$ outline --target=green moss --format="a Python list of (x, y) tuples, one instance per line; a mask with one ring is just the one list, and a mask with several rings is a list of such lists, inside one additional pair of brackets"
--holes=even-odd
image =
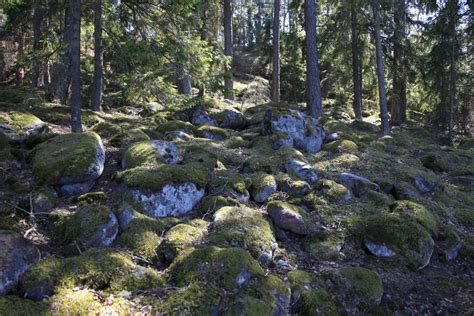
[(95, 161), (97, 155), (98, 145), (101, 141), (100, 137), (97, 134), (90, 132), (79, 134), (67, 134), (57, 136), (39, 145), (35, 149), (36, 153), (32, 162), (35, 176), (44, 181), (50, 183), (57, 183), (62, 177), (69, 176), (73, 176), (87, 174), (91, 166), (91, 162)]
[(282, 208), (286, 210), (290, 213), (292, 213), (301, 216), (305, 221), (305, 222), (309, 220), (309, 215), (300, 207), (283, 201), (279, 201), (275, 200), (274, 201), (270, 201), (267, 205), (267, 209), (268, 213), (270, 213), (274, 210), (278, 208)]
[(210, 181), (209, 186), (213, 191), (218, 192), (222, 192), (230, 195), (229, 190), (232, 190), (239, 194), (247, 194), (247, 187), (250, 181), (244, 176), (233, 171), (229, 170), (219, 170), (221, 171), (214, 172)]
[(124, 153), (123, 158), (123, 165), (127, 168), (132, 168), (140, 166), (145, 164), (149, 167), (152, 166), (156, 166), (160, 163), (158, 157), (156, 150), (152, 147), (151, 142), (147, 141), (142, 141), (144, 142), (139, 142), (131, 144)]
[(301, 270), (292, 270), (292, 271), (288, 273), (288, 277), (292, 290), (307, 287), (311, 285), (317, 279), (315, 275), (311, 273)]
[(262, 277), (264, 273), (258, 262), (254, 260), (248, 252), (239, 248), (227, 248), (207, 247), (194, 250), (188, 253), (184, 253), (177, 258), (171, 268), (171, 279), (176, 282), (178, 286), (183, 286), (196, 281), (206, 282), (223, 289), (230, 290), (238, 287), (237, 281), (242, 272), (247, 272), (251, 278), (255, 278)]
[(50, 218), (54, 220), (54, 229), (56, 237), (60, 242), (66, 245), (76, 242), (80, 245), (86, 247), (93, 241), (95, 235), (100, 231), (101, 227), (109, 223), (112, 213), (108, 207), (97, 205), (87, 205), (77, 210), (76, 212), (69, 216), (61, 216), (61, 214), (56, 213), (50, 214)]
[(107, 198), (107, 194), (101, 191), (97, 192), (90, 192), (79, 196), (74, 198), (73, 201), (73, 202), (81, 204), (90, 204), (96, 201), (106, 200)]
[(120, 177), (128, 187), (140, 189), (161, 190), (166, 184), (175, 184), (194, 183), (198, 188), (202, 188), (206, 186), (208, 179), (208, 171), (201, 166), (194, 164), (186, 164), (182, 165), (160, 165), (155, 168), (151, 169), (144, 167), (138, 167), (126, 170), (120, 174)]
[(165, 261), (170, 261), (180, 254), (184, 250), (193, 246), (200, 244), (203, 240), (207, 233), (208, 223), (202, 220), (193, 220), (186, 223), (179, 224), (168, 230), (164, 236), (164, 239), (159, 248), (159, 251)]
[(25, 273), (21, 284), (22, 290), (28, 293), (47, 288), (56, 294), (63, 289), (84, 286), (97, 290), (104, 290), (111, 293), (118, 293), (122, 291), (131, 291), (151, 289), (164, 283), (163, 281), (154, 269), (137, 266), (129, 255), (125, 253), (110, 249), (90, 249), (81, 256), (77, 257), (69, 257), (65, 259), (46, 258), (36, 264), (29, 270)]
[(275, 242), (274, 232), (272, 223), (265, 217), (254, 210), (243, 207), (223, 207), (214, 214), (214, 222), (211, 227), (209, 238), (210, 243), (220, 247), (240, 247), (249, 251), (254, 258), (259, 258), (262, 253), (272, 254)]
[(15, 296), (5, 296), (0, 298), (0, 315), (4, 315), (27, 316), (35, 315), (40, 316), (52, 315), (52, 313), (47, 309), (47, 305), (41, 302), (34, 302), (27, 299), (23, 299)]
[(3, 123), (13, 127), (13, 132), (18, 135), (21, 135), (27, 127), (38, 124), (44, 124), (41, 120), (33, 114), (13, 111), (8, 113), (4, 113), (0, 112), (0, 123)]
[(3, 102), (19, 103), (23, 102), (23, 101), (26, 97), (26, 92), (20, 89), (5, 88), (1, 88), (3, 89), (0, 89), (0, 100), (5, 101)]
[(168, 315), (212, 315), (217, 309), (220, 302), (219, 290), (213, 286), (204, 283), (194, 282), (184, 288), (174, 290), (169, 293), (161, 306), (160, 311)]
[(124, 232), (117, 238), (116, 245), (130, 250), (135, 254), (139, 255), (150, 261), (157, 261), (157, 249), (161, 241), (161, 237), (169, 224), (165, 221), (152, 218), (137, 212), (133, 212), (134, 217), (130, 222)]
[(346, 201), (351, 198), (351, 194), (349, 190), (343, 185), (339, 184), (332, 180), (323, 179), (318, 181), (316, 188), (321, 191), (325, 197), (329, 199), (332, 202), (337, 202)]
[(247, 147), (248, 145), (248, 141), (244, 140), (245, 139), (240, 136), (232, 136), (227, 139), (226, 139), (224, 143), (226, 147), (231, 148), (236, 148)]
[(227, 131), (225, 129), (218, 127), (214, 126), (202, 125), (204, 126), (200, 126), (197, 130), (197, 135), (200, 137), (208, 138), (212, 139), (221, 140), (227, 139), (229, 135)]
[(332, 233), (326, 232), (322, 232), (314, 235), (309, 236), (304, 239), (303, 247), (307, 255), (313, 259), (331, 261), (337, 261), (341, 255), (340, 251), (342, 247), (343, 241), (341, 234), (336, 232)]
[(457, 220), (459, 223), (467, 228), (473, 228), (474, 226), (474, 211), (471, 209), (460, 209), (455, 212), (455, 216)]
[(350, 140), (338, 140), (324, 145), (324, 150), (335, 153), (352, 153), (357, 151), (358, 147), (356, 143)]
[(173, 121), (168, 121), (159, 125), (157, 128), (157, 132), (163, 133), (175, 131), (181, 131), (185, 132), (189, 134), (193, 134), (195, 133), (197, 129), (191, 123), (178, 120), (171, 120)]
[(344, 291), (349, 291), (350, 295), (355, 296), (359, 300), (368, 304), (379, 304), (383, 293), (383, 285), (380, 276), (375, 271), (361, 267), (345, 267), (340, 269), (332, 276), (332, 280), (335, 282), (335, 286)]
[(460, 141), (459, 148), (466, 149), (473, 149), (474, 147), (474, 138), (466, 138)]
[(148, 141), (151, 139), (150, 138), (142, 129), (136, 128), (135, 129), (123, 130), (118, 134), (117, 134), (111, 138), (109, 142), (112, 146), (126, 148), (131, 144), (138, 142), (144, 141)]
[(301, 314), (309, 316), (312, 315), (337, 315), (337, 307), (336, 303), (330, 296), (326, 290), (322, 289), (319, 289), (310, 291), (304, 289), (301, 294)]
[(240, 202), (237, 200), (230, 197), (218, 196), (206, 196), (202, 201), (199, 207), (200, 210), (202, 214), (212, 214), (221, 208), (227, 206), (237, 206), (237, 207), (241, 206)]
[(252, 182), (252, 190), (255, 192), (259, 192), (266, 188), (270, 186), (277, 186), (276, 178), (272, 175), (267, 174), (262, 172), (258, 172), (254, 174), (253, 174), (251, 178)]
[(215, 168), (220, 157), (216, 149), (213, 148), (204, 144), (196, 143), (191, 144), (178, 144), (178, 145), (183, 153), (183, 164), (193, 163), (199, 165), (208, 170), (212, 170)]
[(462, 247), (460, 251), (460, 255), (467, 258), (471, 260), (474, 260), (474, 235), (467, 235), (469, 236), (465, 236), (463, 242)]
[(422, 205), (414, 202), (408, 201), (397, 201), (391, 206), (392, 212), (414, 218), (417, 222), (428, 230), (432, 234), (436, 236), (438, 232), (438, 221), (434, 215), (426, 208)]
[(387, 214), (383, 214), (368, 216), (361, 219), (356, 226), (355, 234), (362, 240), (379, 245), (385, 245), (399, 256), (403, 257), (407, 265), (412, 268), (417, 268), (424, 265), (429, 259), (431, 254), (429, 250), (434, 244), (433, 240), (426, 229), (416, 222), (416, 220), (396, 213), (391, 213)]
[(24, 143), (27, 147), (28, 149), (32, 149), (38, 145), (54, 137), (58, 136), (58, 134), (52, 133), (48, 133), (44, 134), (29, 135), (24, 141)]

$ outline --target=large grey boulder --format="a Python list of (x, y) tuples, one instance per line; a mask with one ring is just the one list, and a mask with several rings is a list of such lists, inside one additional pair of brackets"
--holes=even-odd
[(277, 227), (290, 231), (296, 234), (305, 235), (315, 232), (317, 227), (311, 223), (311, 218), (309, 214), (305, 212), (302, 208), (285, 202), (279, 201), (270, 201), (267, 206), (267, 211), (270, 216)]
[(204, 109), (203, 107), (198, 107), (194, 112), (192, 116), (191, 121), (194, 125), (200, 126), (204, 125), (213, 126), (224, 128), (235, 129), (239, 129), (244, 127), (246, 123), (246, 119), (244, 115), (238, 110), (231, 107), (221, 110), (217, 108)]
[[(286, 133), (293, 141), (294, 147), (311, 154), (319, 152), (321, 150), (325, 137), (324, 129), (318, 125), (317, 120), (299, 111), (292, 110), (288, 112), (275, 114), (265, 114), (265, 119), (270, 121), (263, 121), (262, 131), (265, 135), (268, 131), (266, 130), (269, 129), (271, 134)], [(285, 144), (289, 144), (292, 142), (285, 142)]]
[(286, 172), (290, 174), (292, 173), (297, 177), (302, 180), (312, 185), (316, 184), (318, 180), (318, 175), (316, 170), (308, 164), (304, 162), (297, 160), (290, 160), (285, 164), (285, 168)]
[(0, 230), (0, 296), (4, 295), (15, 288), (23, 275), (32, 265), (40, 260), (40, 254), (37, 248), (20, 235), (14, 232)]
[(340, 183), (352, 191), (356, 196), (360, 197), (368, 193), (369, 190), (376, 191), (380, 191), (379, 185), (373, 182), (368, 179), (354, 174), (348, 173), (342, 173), (339, 177)]
[(8, 113), (0, 112), (0, 132), (6, 136), (11, 140), (22, 141), (26, 139), (27, 137), (37, 135), (46, 132), (48, 128), (46, 123), (42, 121), (37, 117), (29, 113), (17, 112), (13, 111)]
[(53, 186), (60, 192), (68, 196), (87, 193), (93, 186), (104, 170), (105, 156), (105, 150), (100, 137), (96, 134), (91, 132), (81, 134), (77, 133), (61, 135), (55, 137), (35, 147), (35, 154), (33, 160), (33, 172), (37, 179)]

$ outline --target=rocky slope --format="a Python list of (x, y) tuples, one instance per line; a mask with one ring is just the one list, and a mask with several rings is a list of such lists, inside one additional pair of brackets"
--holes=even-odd
[(367, 122), (354, 122), (334, 109), (319, 121), (306, 116), (298, 105), (264, 104), (240, 111), (229, 103), (197, 99), (192, 107), (182, 110), (159, 109), (155, 104), (140, 112), (133, 108), (124, 107), (101, 113), (82, 111), (87, 133), (68, 134), (68, 107), (43, 101), (41, 93), (1, 87), (0, 92), (0, 315), (99, 314), (161, 314), (245, 315), (430, 314), (469, 314), (473, 312), (474, 208), (474, 149), (472, 139), (468, 139), (455, 148), (445, 146), (425, 129), (413, 123), (394, 129), (392, 135), (380, 138), (377, 126)]

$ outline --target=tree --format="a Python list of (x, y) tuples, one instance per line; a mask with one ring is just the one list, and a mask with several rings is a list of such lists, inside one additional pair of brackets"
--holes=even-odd
[(323, 116), (322, 102), (321, 98), (320, 75), (318, 61), (317, 39), (316, 32), (316, 5), (315, 0), (304, 0), (305, 10), (305, 19), (306, 41), (306, 61), (307, 65), (306, 84), (306, 88), (307, 108), (310, 115), (316, 118)]
[(34, 55), (33, 58), (32, 73), (31, 78), (33, 87), (38, 87), (39, 80), (40, 74), (40, 65), (39, 58), (37, 55), (40, 50), (40, 43), (42, 35), (42, 28), (43, 14), (41, 5), (39, 0), (35, 0), (33, 10), (34, 10), (33, 17), (33, 51)]
[(392, 68), (393, 84), (391, 102), (391, 112), (390, 123), (393, 125), (398, 125), (406, 120), (406, 105), (407, 101), (406, 92), (405, 58), (404, 45), (406, 34), (406, 4), (405, 0), (394, 1), (394, 25), (393, 48), (393, 59)]
[(272, 102), (280, 102), (280, 9), (281, 5), (280, 4), (280, 0), (275, 0), (274, 3), (273, 31), (272, 48), (273, 46), (272, 59), (273, 68), (272, 71)]
[(386, 94), (385, 85), (385, 73), (384, 66), (382, 49), (381, 30), (381, 21), (380, 4), (378, 0), (372, 0), (372, 6), (374, 21), (374, 35), (376, 55), (376, 59), (377, 67), (376, 67), (378, 87), (379, 97), (380, 112), (381, 124), (381, 131), (383, 135), (388, 135), (390, 131), (389, 123), (388, 118), (388, 111)]
[(351, 0), (351, 33), (352, 55), (352, 61), (353, 83), (353, 107), (355, 115), (357, 120), (362, 120), (362, 75), (360, 67), (360, 62), (359, 41), (357, 17), (357, 13), (356, 0)]
[(103, 62), (102, 39), (102, 0), (96, 0), (94, 4), (94, 72), (92, 85), (91, 100), (91, 106), (92, 110), (97, 111), (103, 111), (101, 106), (102, 102), (103, 84)]
[(72, 132), (82, 132), (81, 115), (81, 93), (80, 70), (80, 54), (81, 8), (81, 0), (70, 0), (71, 20), (71, 40), (69, 45), (71, 61), (71, 128)]
[(233, 74), (233, 40), (232, 17), (233, 13), (232, 4), (232, 0), (224, 0), (224, 41), (225, 47), (224, 52), (226, 56), (230, 58), (229, 65), (226, 70), (225, 79), (225, 97), (229, 99), (233, 99), (233, 78), (232, 80)]

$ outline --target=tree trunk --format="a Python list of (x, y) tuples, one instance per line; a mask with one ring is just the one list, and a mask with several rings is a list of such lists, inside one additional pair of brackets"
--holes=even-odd
[(406, 82), (404, 58), (404, 45), (406, 18), (406, 8), (405, 0), (401, 0), (395, 3), (394, 22), (395, 22), (394, 41), (394, 53), (392, 75), (393, 73), (393, 85), (391, 103), (391, 114), (390, 123), (394, 125), (398, 125), (406, 120)]
[(379, 96), (380, 111), (381, 125), (381, 131), (383, 135), (387, 135), (390, 130), (388, 119), (388, 112), (386, 95), (384, 73), (384, 66), (382, 50), (381, 36), (381, 32), (380, 28), (381, 24), (380, 9), (380, 5), (377, 1), (373, 1), (372, 6), (373, 13), (374, 17), (374, 33), (376, 54), (377, 66), (377, 76)]
[[(16, 69), (15, 76), (15, 83), (16, 87), (20, 87), (22, 85), (25, 71), (24, 70), (23, 66), (19, 65), (18, 65)], [(24, 53), (25, 43), (26, 34), (20, 28), (20, 33), (18, 37), (18, 57), (22, 57), (23, 53)]]
[(272, 58), (273, 69), (272, 76), (272, 102), (280, 102), (280, 0), (275, 0), (274, 3), (273, 33), (272, 46), (273, 47)]
[(175, 66), (175, 70), (176, 80), (178, 91), (179, 94), (190, 95), (191, 95), (192, 91), (191, 85), (188, 73), (187, 73), (182, 64), (176, 64)]
[(233, 13), (232, 4), (232, 0), (224, 0), (224, 31), (225, 47), (224, 54), (230, 58), (230, 66), (226, 69), (225, 80), (225, 98), (233, 100), (233, 41), (232, 18)]
[(257, 10), (257, 15), (255, 25), (256, 31), (255, 29), (256, 34), (255, 39), (256, 43), (257, 48), (258, 47), (261, 45), (262, 29), (262, 14), (263, 10), (262, 5), (262, 0), (256, 0)]
[(97, 111), (103, 111), (101, 106), (102, 102), (103, 82), (103, 62), (102, 39), (102, 0), (96, 0), (94, 11), (94, 71), (92, 87), (91, 98), (91, 106), (92, 110)]
[(304, 0), (305, 8), (305, 19), (306, 41), (306, 53), (307, 73), (306, 88), (307, 108), (310, 115), (316, 118), (323, 116), (320, 82), (320, 75), (318, 61), (318, 59), (316, 29), (316, 5), (315, 0)]
[(33, 26), (33, 54), (34, 52), (32, 67), (32, 73), (31, 77), (32, 83), (32, 87), (38, 87), (39, 83), (40, 73), (40, 65), (39, 58), (38, 54), (41, 48), (41, 44), (40, 43), (42, 35), (42, 31), (41, 26), (42, 26), (43, 14), (41, 5), (39, 0), (35, 0), (34, 3)]
[(82, 132), (81, 116), (81, 95), (80, 72), (80, 40), (81, 18), (81, 0), (70, 0), (71, 18), (71, 39), (69, 47), (70, 47), (71, 63), (71, 128), (72, 132)]
[(356, 119), (356, 120), (362, 121), (362, 76), (360, 68), (360, 57), (358, 44), (359, 44), (358, 32), (357, 19), (357, 11), (355, 0), (351, 0), (351, 31), (352, 37), (351, 41), (352, 46), (353, 84), (353, 92), (354, 94), (353, 107)]

